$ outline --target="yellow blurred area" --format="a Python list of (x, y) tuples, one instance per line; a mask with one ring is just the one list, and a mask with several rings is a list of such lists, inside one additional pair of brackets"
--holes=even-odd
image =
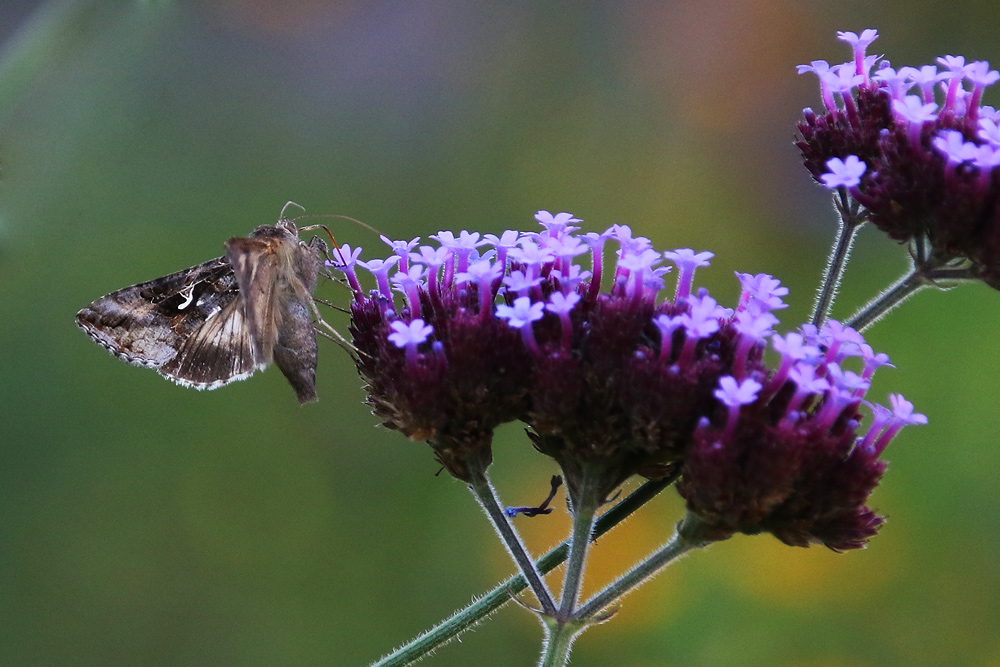
[(894, 562), (905, 555), (885, 549), (872, 549), (844, 554), (837, 554), (817, 545), (806, 549), (791, 548), (768, 535), (751, 537), (737, 536), (718, 546), (719, 572), (725, 583), (740, 595), (789, 608), (814, 605), (818, 599), (842, 602), (865, 595), (877, 594), (892, 586), (900, 568)]

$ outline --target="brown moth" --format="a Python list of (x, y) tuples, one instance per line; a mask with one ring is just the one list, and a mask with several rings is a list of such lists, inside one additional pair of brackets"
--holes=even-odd
[(317, 362), (317, 343), (311, 315), (315, 308), (311, 294), (315, 288), (321, 255), (326, 253), (326, 244), (317, 236), (308, 245), (299, 239), (297, 226), (282, 215), (277, 224), (259, 226), (247, 237), (229, 238), (224, 256), (154, 280), (127, 287), (101, 297), (77, 313), (76, 323), (95, 341), (117, 357), (133, 365), (148, 367), (181, 386), (212, 390), (236, 380), (242, 380), (273, 361), (292, 385), (300, 402), (316, 400), (315, 377)]

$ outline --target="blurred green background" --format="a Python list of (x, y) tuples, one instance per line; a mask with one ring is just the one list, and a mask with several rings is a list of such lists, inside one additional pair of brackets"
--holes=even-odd
[[(375, 427), (351, 362), (337, 347), (322, 340), (317, 403), (300, 408), (277, 370), (213, 392), (190, 391), (111, 358), (75, 328), (73, 314), (99, 295), (216, 257), (225, 239), (273, 221), (289, 199), (316, 213), (353, 215), (395, 238), (426, 236), (441, 229), (532, 229), (535, 210), (572, 211), (593, 231), (625, 222), (663, 248), (712, 249), (717, 259), (698, 279), (730, 304), (738, 291), (732, 270), (774, 273), (793, 290), (782, 321), (791, 329), (806, 317), (835, 227), (829, 202), (797, 163), (791, 137), (802, 107), (820, 105), (815, 77), (796, 77), (794, 66), (820, 57), (838, 63), (850, 55), (834, 31), (877, 27), (883, 35), (872, 48), (898, 65), (929, 63), (944, 53), (1000, 62), (994, 1), (809, 3), (775, 0), (684, 2), (352, 2), (240, 0), (5, 3), (0, 11), (0, 535), (0, 665), (364, 665), (426, 628), (512, 572), (506, 556), (463, 486), (441, 474), (426, 447)], [(891, 520), (867, 550), (844, 555), (785, 547), (769, 537), (737, 538), (685, 559), (632, 597), (613, 621), (582, 636), (573, 665), (1000, 665), (1000, 469), (997, 456), (1000, 295), (980, 285), (919, 295), (872, 330), (868, 339), (899, 367), (880, 371), (872, 396), (902, 391), (931, 422), (903, 432), (889, 450), (890, 470), (872, 501)], [(542, 633), (528, 612), (511, 607), (423, 664), (533, 665)], [(682, 509), (672, 490), (597, 545), (591, 589), (667, 538)], [(513, 505), (541, 500), (554, 466), (533, 451), (513, 425), (498, 433), (494, 474), (503, 498)], [(905, 251), (866, 231), (861, 235), (835, 314), (843, 318), (904, 269)], [(558, 542), (566, 529), (565, 515), (521, 521), (536, 552)], [(385, 255), (376, 234), (333, 220), (337, 239)], [(343, 304), (349, 296), (341, 286), (326, 282), (316, 294)]]

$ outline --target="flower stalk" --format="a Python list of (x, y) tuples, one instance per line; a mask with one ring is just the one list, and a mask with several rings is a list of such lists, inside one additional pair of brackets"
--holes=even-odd
[(932, 283), (921, 268), (915, 267), (882, 294), (877, 297), (867, 304), (849, 319), (846, 324), (860, 331), (864, 331), (886, 314), (922, 289), (929, 287)]
[(476, 467), (471, 469), (470, 489), (489, 519), (501, 540), (519, 569), (525, 580), (539, 602), (542, 612), (547, 615), (555, 615), (557, 610), (553, 597), (545, 583), (535, 563), (530, 556), (522, 539), (508, 519), (497, 498), (496, 493), (484, 469)]
[(586, 627), (582, 622), (566, 621), (543, 616), (543, 623), (545, 627), (545, 637), (543, 643), (543, 648), (538, 667), (563, 667), (568, 664), (570, 655), (574, 642)]
[[(522, 574), (517, 574), (502, 582), (467, 606), (378, 661), (369, 667), (402, 667), (416, 662), (443, 646), (484, 620), (494, 612), (508, 603), (529, 586)], [(676, 481), (679, 471), (675, 471), (672, 475), (659, 480), (647, 481), (607, 511), (596, 521), (591, 540), (597, 539), (610, 531)], [(569, 551), (568, 539), (538, 559), (536, 566), (541, 575), (545, 575), (564, 563)]]
[(859, 331), (864, 331), (886, 314), (923, 289), (933, 287), (944, 289), (965, 282), (980, 282), (973, 267), (967, 266), (952, 266), (953, 261), (949, 262), (937, 256), (927, 257), (922, 253), (923, 244), (915, 244), (917, 249), (909, 271), (883, 293), (864, 306), (845, 323)]
[(835, 200), (840, 222), (836, 241), (827, 262), (809, 321), (816, 326), (821, 326), (829, 316), (846, 267), (857, 231), (864, 222), (864, 217), (861, 213), (860, 205), (849, 197), (846, 188), (840, 187), (835, 195)]
[(564, 578), (560, 604), (556, 620), (561, 623), (573, 618), (583, 577), (597, 510), (601, 501), (599, 481), (599, 471), (588, 466), (584, 471), (572, 500), (572, 529), (569, 545), (569, 553)]

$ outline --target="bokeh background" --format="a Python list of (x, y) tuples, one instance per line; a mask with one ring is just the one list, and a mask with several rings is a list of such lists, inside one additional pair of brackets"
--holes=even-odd
[[(300, 407), (277, 371), (212, 392), (186, 390), (113, 359), (75, 328), (73, 314), (100, 294), (220, 255), (224, 239), (273, 221), (289, 199), (313, 212), (353, 215), (394, 238), (424, 237), (441, 229), (532, 229), (535, 210), (572, 211), (592, 230), (625, 222), (663, 248), (712, 249), (716, 262), (698, 278), (725, 302), (738, 294), (732, 270), (774, 273), (793, 290), (783, 323), (792, 328), (805, 318), (835, 229), (829, 201), (798, 164), (791, 137), (802, 107), (819, 104), (815, 77), (797, 77), (794, 66), (820, 57), (838, 63), (850, 55), (834, 31), (877, 27), (883, 35), (871, 48), (896, 64), (925, 64), (946, 53), (1000, 62), (999, 22), (993, 1), (804, 3), (791, 0), (564, 2), (393, 2), (293, 0), (6, 2), (0, 11), (0, 665), (364, 665), (412, 637), (512, 572), (506, 556), (465, 488), (438, 472), (426, 446), (375, 427), (350, 360), (334, 345), (321, 340), (318, 404)], [(980, 285), (921, 294), (871, 330), (869, 340), (899, 367), (879, 372), (873, 396), (900, 390), (931, 418), (929, 426), (905, 430), (889, 451), (890, 471), (872, 500), (890, 521), (866, 551), (846, 554), (785, 547), (769, 536), (736, 538), (683, 560), (628, 600), (616, 618), (580, 639), (573, 665), (1000, 665), (1000, 469), (997, 462), (1000, 295)], [(423, 664), (495, 666), (533, 665), (542, 633), (527, 611), (512, 606)], [(682, 509), (671, 490), (598, 544), (590, 572), (592, 588), (667, 538)], [(512, 425), (497, 434), (494, 474), (502, 496), (512, 505), (539, 501), (554, 470)], [(835, 314), (844, 318), (905, 268), (905, 251), (866, 229), (859, 240)], [(520, 521), (536, 552), (558, 543), (567, 528), (564, 514)], [(386, 254), (375, 233), (332, 219), (338, 240)], [(316, 294), (346, 304), (347, 290), (328, 282)]]

